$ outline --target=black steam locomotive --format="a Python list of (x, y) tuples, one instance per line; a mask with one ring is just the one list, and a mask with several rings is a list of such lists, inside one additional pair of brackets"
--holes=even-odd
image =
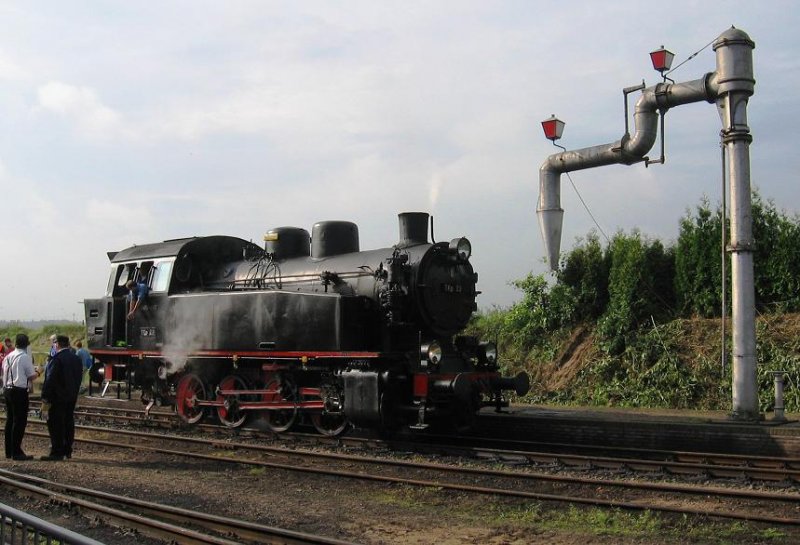
[[(350, 424), (387, 430), (405, 424), (424, 429), (433, 420), (466, 426), (481, 406), (506, 406), (503, 391), (512, 389), (522, 396), (528, 389), (528, 375), (504, 379), (498, 372), (496, 346), (461, 334), (475, 308), (477, 275), (469, 262), (471, 247), (466, 237), (446, 242), (428, 243), (428, 213), (400, 213), (400, 240), (395, 246), (360, 252), (357, 226), (349, 221), (317, 222), (311, 232), (295, 227), (279, 227), (265, 234), (265, 248), (238, 238), (222, 236), (188, 238), (135, 246), (110, 255), (111, 273), (105, 297), (85, 301), (88, 347), (101, 363), (91, 372), (95, 381), (129, 380), (142, 389), (143, 402), (175, 405), (177, 414), (191, 424), (213, 410), (227, 427), (241, 426), (249, 414), (257, 411), (274, 432), (286, 431), (304, 414), (322, 434), (337, 435)], [(128, 318), (127, 281), (146, 282), (150, 291), (135, 313)]]

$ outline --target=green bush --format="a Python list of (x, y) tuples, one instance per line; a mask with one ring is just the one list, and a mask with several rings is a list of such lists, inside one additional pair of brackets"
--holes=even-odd
[[(595, 336), (595, 359), (568, 385), (555, 392), (535, 388), (526, 399), (538, 402), (578, 403), (646, 407), (686, 407), (710, 409), (730, 409), (731, 368), (721, 368), (721, 349), (708, 329), (718, 330), (720, 322), (708, 323), (696, 319), (721, 316), (721, 253), (722, 211), (713, 211), (706, 199), (681, 219), (677, 243), (667, 246), (633, 231), (629, 234), (619, 233), (604, 247), (594, 232), (577, 241), (575, 247), (562, 255), (559, 270), (549, 278), (531, 274), (513, 284), (522, 291), (522, 300), (506, 309), (497, 308), (477, 314), (469, 327), (473, 334), (498, 340), (502, 366), (509, 371), (526, 370), (539, 378), (545, 369), (557, 369), (565, 341), (575, 342), (573, 331), (588, 331)], [(754, 270), (757, 310), (764, 313), (800, 312), (800, 219), (785, 214), (753, 194)], [(773, 401), (772, 370), (787, 370), (790, 377), (800, 377), (800, 340), (786, 342), (779, 332), (765, 330), (761, 320), (758, 340), (759, 392), (762, 411), (770, 408)], [(789, 382), (785, 395), (786, 410), (800, 411), (800, 385)], [(696, 327), (703, 331), (692, 348), (684, 345), (685, 337)]]
[(791, 219), (775, 209), (774, 202), (764, 202), (756, 193), (753, 200), (753, 232), (755, 241), (754, 264), (754, 271), (756, 291), (756, 302), (759, 308), (766, 311), (800, 311), (800, 220), (796, 217)]
[[(800, 220), (796, 217), (790, 218), (777, 210), (772, 202), (764, 202), (758, 194), (754, 192), (752, 203), (752, 227), (755, 246), (753, 255), (756, 302), (759, 309), (767, 311), (800, 312)], [(675, 285), (678, 309), (682, 316), (694, 315), (708, 317), (721, 316), (721, 212), (719, 208), (713, 213), (706, 199), (696, 209), (694, 215), (687, 214), (680, 222), (680, 232), (675, 252), (676, 257)], [(727, 255), (727, 285), (730, 286), (730, 259)], [(728, 221), (725, 230), (730, 231)]]
[(671, 250), (666, 250), (659, 241), (650, 241), (643, 238), (638, 232), (634, 231), (631, 235), (618, 234), (612, 239), (608, 250), (610, 265), (608, 285), (609, 300), (605, 311), (598, 321), (598, 332), (604, 341), (604, 349), (611, 354), (619, 354), (625, 349), (628, 335), (633, 332), (642, 324), (652, 319), (671, 315), (673, 311), (674, 293), (672, 286), (674, 274), (674, 256)]
[(573, 302), (573, 312), (571, 318), (562, 322), (573, 324), (599, 318), (604, 312), (609, 299), (608, 287), (609, 279), (610, 258), (609, 254), (604, 252), (596, 233), (590, 233), (586, 238), (585, 243), (579, 240), (573, 250), (565, 255), (556, 274), (557, 281), (556, 288), (561, 287), (570, 292)]
[(29, 337), (32, 354), (36, 363), (43, 363), (45, 356), (49, 353), (50, 347), (49, 337), (54, 334), (61, 334), (69, 336), (72, 345), (78, 340), (84, 340), (86, 335), (86, 330), (84, 325), (75, 323), (53, 324), (37, 329), (32, 329), (25, 327), (18, 323), (12, 322), (4, 327), (0, 328), (0, 339), (10, 337), (13, 341), (18, 333), (25, 333)]
[(694, 315), (704, 317), (718, 316), (721, 312), (721, 215), (719, 211), (715, 214), (710, 210), (708, 202), (705, 198), (697, 208), (694, 216), (688, 214), (680, 220), (680, 231), (675, 252), (675, 288), (678, 310), (682, 316)]

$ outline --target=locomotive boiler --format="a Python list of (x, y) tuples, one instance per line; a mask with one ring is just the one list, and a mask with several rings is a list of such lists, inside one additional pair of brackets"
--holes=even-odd
[[(301, 418), (307, 418), (322, 434), (337, 435), (351, 425), (385, 430), (404, 425), (425, 429), (432, 421), (465, 426), (482, 406), (506, 407), (504, 391), (513, 390), (523, 396), (528, 390), (528, 376), (501, 377), (494, 344), (461, 334), (476, 306), (478, 276), (470, 264), (471, 245), (465, 237), (446, 242), (428, 242), (429, 214), (416, 212), (399, 214), (400, 241), (386, 248), (360, 252), (357, 225), (347, 221), (330, 221), (314, 224), (311, 234), (299, 227), (281, 227), (267, 231), (264, 247), (230, 236), (196, 237), (135, 246), (110, 255), (111, 271), (105, 297), (85, 301), (88, 344), (100, 363), (91, 371), (95, 381), (128, 379), (141, 388), (144, 403), (170, 404), (185, 421), (193, 424), (214, 411), (222, 423), (233, 428), (242, 425), (249, 414), (258, 413), (274, 432), (286, 431)], [(150, 292), (133, 315), (128, 317), (127, 281), (146, 282)]]

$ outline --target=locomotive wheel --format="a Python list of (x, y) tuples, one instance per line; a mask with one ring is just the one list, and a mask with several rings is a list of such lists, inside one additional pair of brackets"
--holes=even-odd
[(390, 438), (398, 431), (401, 426), (401, 424), (396, 415), (392, 409), (396, 404), (394, 397), (385, 392), (381, 394), (380, 401), (380, 423), (379, 434), (386, 439)]
[[(223, 401), (224, 405), (217, 408), (217, 415), (221, 423), (227, 427), (234, 428), (239, 427), (244, 424), (249, 413), (240, 409), (239, 404), (240, 400), (246, 400), (248, 396), (233, 395), (225, 396), (218, 394), (217, 401)], [(250, 388), (242, 377), (235, 375), (230, 375), (221, 380), (219, 387), (220, 390), (244, 390)]]
[(90, 369), (89, 374), (90, 381), (101, 386), (104, 380), (104, 375), (106, 371), (104, 364), (98, 361), (94, 361)]
[[(297, 419), (298, 413), (297, 406), (290, 409), (274, 410), (268, 410), (264, 411), (264, 418), (267, 425), (274, 433), (281, 433), (287, 431), (293, 426)], [(285, 383), (277, 379), (273, 379), (268, 382), (265, 389), (270, 390), (275, 390), (275, 393), (262, 395), (262, 400), (271, 402), (288, 401), (294, 403), (297, 399), (297, 391), (293, 384), (289, 383)]]
[(204, 409), (197, 405), (197, 400), (206, 400), (206, 390), (200, 378), (196, 374), (190, 373), (181, 378), (177, 385), (176, 404), (176, 412), (187, 424), (194, 424), (200, 421), (204, 415)]
[(333, 437), (340, 435), (348, 428), (349, 422), (344, 415), (324, 412), (319, 413), (314, 413), (310, 414), (310, 418), (313, 425), (322, 435)]

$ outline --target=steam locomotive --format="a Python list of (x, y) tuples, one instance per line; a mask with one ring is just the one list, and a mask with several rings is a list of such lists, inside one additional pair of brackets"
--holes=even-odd
[[(399, 214), (400, 242), (390, 247), (360, 252), (357, 225), (348, 221), (316, 222), (311, 233), (299, 227), (278, 227), (267, 232), (264, 247), (238, 238), (226, 236), (195, 237), (135, 246), (109, 255), (111, 270), (105, 297), (85, 301), (88, 346), (99, 362), (91, 371), (94, 381), (128, 380), (141, 389), (145, 404), (172, 405), (186, 423), (195, 423), (211, 412), (228, 427), (240, 427), (249, 415), (257, 412), (274, 432), (285, 432), (303, 417), (325, 435), (340, 435), (349, 425), (386, 430), (406, 425), (420, 430), (435, 422), (465, 427), (482, 406), (507, 407), (504, 391), (513, 390), (523, 396), (529, 388), (528, 375), (500, 376), (495, 345), (461, 334), (475, 308), (477, 275), (470, 264), (471, 245), (465, 237), (446, 242), (427, 242), (429, 214), (415, 212)], [(150, 292), (133, 315), (128, 317), (127, 281), (146, 282)]]

